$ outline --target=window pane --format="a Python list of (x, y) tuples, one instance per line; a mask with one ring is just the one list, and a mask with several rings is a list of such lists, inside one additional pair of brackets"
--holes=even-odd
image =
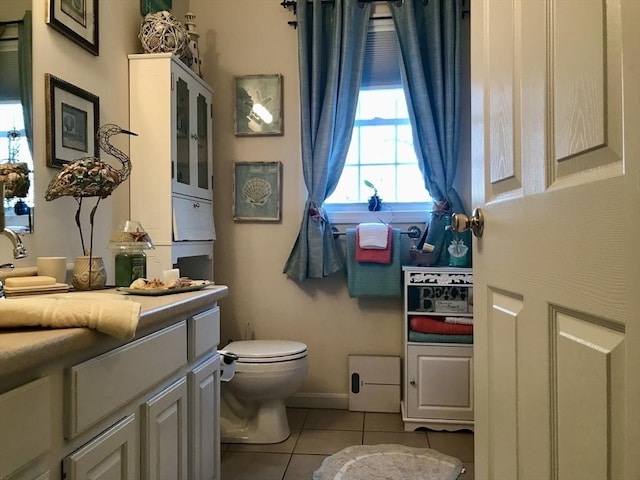
[(398, 188), (398, 202), (421, 202), (430, 201), (431, 199), (426, 189), (422, 175), (416, 175), (417, 165), (412, 166), (402, 165), (397, 167), (398, 180), (398, 184), (402, 186)]
[(395, 150), (396, 146), (395, 127), (391, 126), (376, 126), (372, 127), (360, 127), (361, 141), (361, 148), (360, 159), (361, 163), (395, 163)]
[(344, 170), (335, 192), (327, 199), (326, 203), (365, 203), (374, 191), (363, 184), (366, 179), (374, 184), (383, 202), (391, 203), (404, 202), (429, 202), (431, 198), (425, 188), (422, 174), (419, 168), (413, 145), (412, 129), (409, 122), (403, 88), (393, 89), (362, 89), (360, 93), (356, 118), (350, 146)]

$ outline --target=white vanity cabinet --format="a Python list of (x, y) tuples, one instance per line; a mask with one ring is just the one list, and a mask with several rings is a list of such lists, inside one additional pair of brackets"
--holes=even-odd
[(129, 55), (130, 130), (138, 135), (130, 138), (130, 151), (132, 167), (130, 179), (131, 203), (131, 217), (141, 223), (154, 242), (155, 249), (147, 252), (147, 276), (162, 278), (161, 271), (172, 268), (183, 258), (204, 256), (208, 260), (198, 278), (214, 279), (212, 263), (214, 231), (212, 175), (213, 167), (212, 122), (212, 88), (171, 53)]
[[(407, 267), (403, 268), (404, 282), (404, 332), (405, 346), (402, 412), (406, 432), (422, 427), (438, 430), (473, 429), (473, 344), (447, 343), (448, 336), (422, 335), (411, 330), (411, 318), (424, 316), (444, 320), (445, 316), (473, 319), (473, 274), (471, 269), (443, 267)], [(437, 337), (444, 339), (444, 343), (436, 340)]]
[[(220, 435), (219, 431), (220, 361), (217, 351), (219, 341), (220, 310), (210, 291), (180, 294), (175, 302), (166, 297), (145, 297), (140, 300), (155, 322), (148, 332), (125, 344), (116, 344), (113, 338), (70, 329), (66, 335), (77, 335), (85, 347), (60, 355), (54, 344), (51, 359), (9, 376), (0, 361), (0, 433), (0, 479), (5, 480), (137, 480), (176, 479), (220, 480)], [(39, 339), (39, 334), (30, 330), (24, 334)], [(18, 356), (13, 359), (19, 363), (28, 359)], [(42, 331), (43, 338), (49, 338), (49, 331)], [(18, 338), (20, 333), (6, 333)], [(21, 385), (16, 381), (25, 378)]]

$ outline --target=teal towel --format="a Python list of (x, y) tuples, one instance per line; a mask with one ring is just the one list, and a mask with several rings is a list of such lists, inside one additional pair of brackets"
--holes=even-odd
[(473, 344), (473, 335), (462, 335), (454, 334), (456, 335), (434, 334), (430, 334), (413, 331), (409, 331), (409, 341), (412, 342), (437, 343), (448, 343)]
[(346, 259), (348, 289), (350, 297), (394, 297), (401, 296), (401, 277), (402, 271), (400, 257), (401, 248), (400, 229), (396, 228), (392, 229), (392, 256), (390, 264), (368, 263), (360, 263), (355, 260), (356, 246), (356, 228), (348, 228), (346, 232), (346, 244), (347, 248)]

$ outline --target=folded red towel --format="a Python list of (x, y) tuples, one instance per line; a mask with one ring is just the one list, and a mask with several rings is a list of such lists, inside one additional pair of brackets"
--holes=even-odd
[(355, 257), (357, 262), (366, 263), (373, 263), (390, 264), (392, 260), (392, 231), (391, 227), (388, 227), (387, 234), (387, 247), (384, 249), (364, 249), (360, 248), (359, 236), (359, 232), (356, 227)]
[(446, 323), (442, 320), (437, 319), (433, 317), (423, 316), (415, 316), (410, 318), (410, 328), (416, 332), (436, 334), (463, 335), (473, 335), (473, 325), (453, 324)]

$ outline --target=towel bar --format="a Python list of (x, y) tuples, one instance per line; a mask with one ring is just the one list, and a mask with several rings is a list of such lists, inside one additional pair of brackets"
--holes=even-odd
[[(420, 228), (414, 225), (410, 227), (405, 231), (401, 231), (400, 233), (406, 235), (410, 238), (415, 239), (421, 237), (422, 232)], [(332, 229), (334, 239), (338, 237), (346, 234), (346, 232), (341, 232), (334, 226)]]

